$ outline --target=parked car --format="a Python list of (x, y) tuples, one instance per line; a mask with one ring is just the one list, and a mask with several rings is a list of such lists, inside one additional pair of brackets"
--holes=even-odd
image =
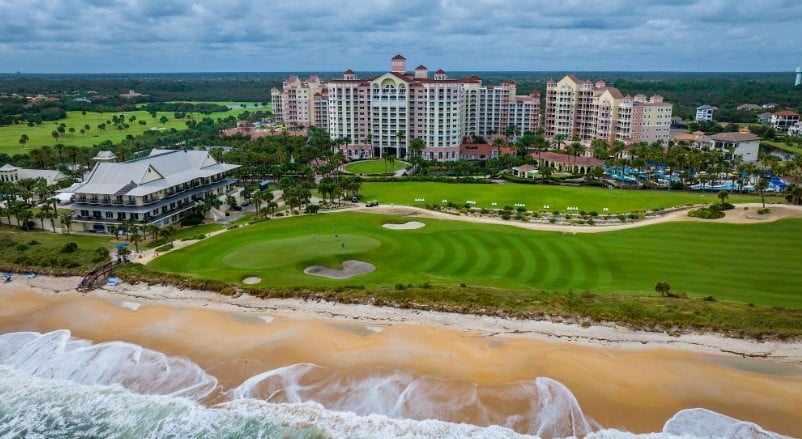
[(372, 200), (366, 203), (366, 207), (372, 207), (380, 205), (378, 204), (380, 203), (376, 200)]

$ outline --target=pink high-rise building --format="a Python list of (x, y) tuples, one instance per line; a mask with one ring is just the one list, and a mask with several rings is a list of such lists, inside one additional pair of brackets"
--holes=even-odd
[(641, 142), (656, 142), (667, 143), (670, 137), (670, 127), (673, 105), (663, 101), (662, 96), (655, 95), (647, 99), (646, 95), (624, 96), (617, 88), (608, 86), (602, 81), (594, 83), (578, 79), (572, 75), (567, 75), (558, 82), (552, 81), (547, 82), (545, 129), (546, 136), (552, 138), (561, 134), (566, 141), (577, 138), (581, 141), (588, 142), (594, 139), (602, 139), (608, 142), (621, 141), (628, 145)]
[(516, 96), (515, 82), (505, 82), (499, 86), (484, 86), (478, 77), (451, 79), (441, 68), (430, 75), (429, 70), (421, 65), (408, 73), (405, 58), (399, 54), (392, 58), (389, 71), (377, 77), (361, 79), (349, 68), (341, 78), (332, 80), (318, 88), (316, 82), (308, 81), (301, 83), (295, 76), (285, 81), (283, 91), (273, 90), (274, 113), (287, 124), (301, 124), (304, 119), (310, 124), (325, 127), (348, 159), (392, 155), (402, 158), (412, 155), (410, 147), (417, 138), (425, 145), (419, 153), (424, 159), (439, 160), (459, 160), (460, 146), (467, 135), (489, 136), (504, 132), (511, 123), (522, 133), (540, 128), (539, 94)]

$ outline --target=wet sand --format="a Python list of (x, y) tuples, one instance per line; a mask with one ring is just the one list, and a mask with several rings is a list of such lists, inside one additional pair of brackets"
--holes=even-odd
[[(756, 346), (780, 355), (769, 359), (749, 359), (730, 354), (711, 354), (715, 349), (690, 343), (666, 344), (654, 333), (655, 343), (643, 342), (650, 335), (633, 333), (629, 342), (601, 342), (608, 335), (603, 328), (574, 328), (578, 336), (563, 328), (565, 338), (539, 332), (508, 334), (482, 330), (516, 322), (489, 322), (449, 326), (447, 316), (407, 311), (403, 321), (368, 311), (367, 307), (309, 303), (297, 301), (275, 301), (260, 307), (208, 293), (128, 286), (118, 291), (97, 290), (88, 296), (58, 289), (72, 279), (39, 278), (34, 285), (38, 292), (22, 282), (0, 286), (0, 332), (71, 330), (74, 336), (99, 342), (120, 340), (174, 355), (185, 355), (218, 378), (223, 389), (233, 388), (252, 376), (268, 370), (299, 363), (312, 363), (332, 369), (332, 374), (384, 368), (490, 387), (548, 376), (571, 389), (585, 413), (605, 427), (640, 432), (660, 431), (664, 422), (680, 409), (702, 406), (786, 435), (802, 436), (802, 364), (798, 343), (785, 346)], [(331, 309), (332, 313), (315, 312), (316, 307)], [(161, 295), (175, 294), (172, 299), (157, 298)], [(485, 320), (465, 315), (467, 321)], [(140, 304), (135, 311), (130, 304)]]

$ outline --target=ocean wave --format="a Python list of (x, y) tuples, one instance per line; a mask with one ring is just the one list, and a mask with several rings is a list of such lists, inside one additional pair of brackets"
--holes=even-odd
[(376, 414), (398, 419), (426, 420), (433, 419), (452, 423), (465, 422), (480, 426), (500, 425), (518, 432), (545, 437), (583, 437), (593, 432), (595, 423), (584, 415), (573, 394), (563, 384), (543, 376), (533, 380), (494, 386), (480, 386), (472, 383), (425, 376), (384, 368), (338, 370), (311, 364), (296, 364), (262, 373), (252, 377), (230, 392), (232, 399), (253, 399), (276, 403), (299, 403), (315, 401), (332, 410), (366, 416)]
[[(188, 359), (169, 356), (131, 344), (118, 342), (96, 344), (71, 337), (69, 330), (42, 334), (29, 332), (0, 335), (0, 437), (67, 438), (79, 437), (138, 438), (479, 438), (587, 437), (595, 439), (618, 438), (678, 438), (789, 439), (756, 425), (705, 409), (683, 409), (666, 422), (662, 432), (639, 434), (602, 428), (585, 418), (571, 391), (557, 381), (541, 377), (531, 382), (483, 388), (470, 384), (384, 369), (354, 370), (341, 373), (312, 364), (297, 364), (256, 375), (228, 393), (232, 400), (208, 408), (198, 402), (215, 389), (218, 381)], [(504, 413), (481, 409), (490, 398), (505, 398), (520, 410)], [(465, 423), (449, 416), (465, 409), (486, 424)]]
[(198, 401), (209, 395), (217, 386), (217, 379), (207, 373), (195, 363), (185, 357), (171, 356), (133, 344), (115, 341), (95, 344), (88, 340), (73, 338), (69, 330), (58, 330), (49, 333), (21, 332), (0, 335), (0, 364), (36, 377), (69, 381), (74, 383), (92, 385), (120, 385), (134, 392), (142, 394), (158, 394), (184, 397)]

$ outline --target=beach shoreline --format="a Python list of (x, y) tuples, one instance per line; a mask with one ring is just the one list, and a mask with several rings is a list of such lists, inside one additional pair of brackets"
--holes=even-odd
[(361, 324), (368, 326), (385, 327), (396, 325), (412, 325), (460, 331), (475, 337), (498, 337), (530, 339), (555, 343), (570, 343), (579, 345), (627, 350), (657, 349), (662, 348), (691, 352), (767, 359), (787, 363), (802, 362), (802, 341), (763, 341), (727, 337), (720, 334), (687, 331), (680, 333), (638, 331), (611, 323), (589, 325), (563, 321), (510, 319), (501, 317), (385, 307), (363, 304), (347, 304), (317, 300), (262, 298), (242, 294), (237, 297), (231, 297), (208, 291), (184, 289), (166, 285), (128, 284), (123, 282), (113, 286), (103, 286), (85, 293), (78, 292), (76, 288), (81, 278), (76, 276), (70, 277), (38, 276), (32, 279), (17, 275), (14, 281), (0, 285), (0, 292), (32, 290), (42, 295), (72, 295), (94, 297), (127, 306), (155, 305), (182, 308), (208, 309), (216, 311), (275, 316), (296, 319), (329, 320)]

